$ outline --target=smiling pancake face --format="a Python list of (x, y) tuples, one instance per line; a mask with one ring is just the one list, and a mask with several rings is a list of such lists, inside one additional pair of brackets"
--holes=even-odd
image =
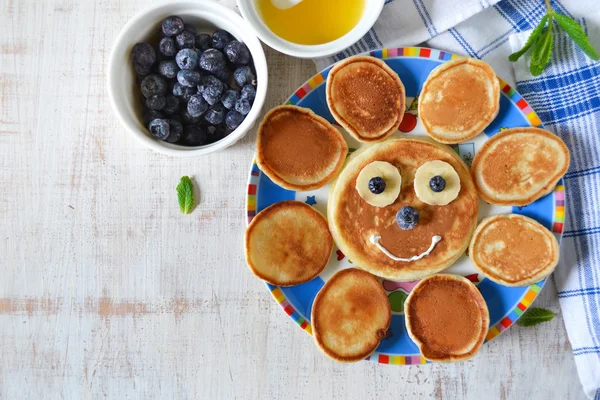
[[(458, 156), (448, 147), (423, 138), (406, 137), (368, 146), (356, 152), (348, 162), (331, 191), (328, 207), (328, 221), (334, 240), (344, 254), (356, 265), (382, 278), (399, 281), (412, 281), (438, 272), (450, 266), (465, 252), (476, 225), (478, 210), (478, 200), (474, 185), (466, 166)], [(414, 191), (414, 178), (416, 170), (425, 163), (434, 160), (445, 161), (453, 167), (460, 177), (461, 187), (459, 194), (450, 204), (442, 206), (428, 205), (419, 200)], [(372, 206), (360, 197), (355, 187), (357, 176), (364, 167), (374, 161), (389, 162), (398, 168), (402, 177), (401, 193), (393, 204), (382, 208)], [(396, 213), (404, 206), (414, 207), (419, 212), (419, 222), (413, 230), (401, 230), (396, 222)], [(379, 243), (396, 257), (409, 258), (422, 254), (430, 248), (434, 236), (439, 235), (443, 239), (436, 244), (431, 253), (416, 261), (394, 261), (369, 240), (372, 235), (382, 236)]]

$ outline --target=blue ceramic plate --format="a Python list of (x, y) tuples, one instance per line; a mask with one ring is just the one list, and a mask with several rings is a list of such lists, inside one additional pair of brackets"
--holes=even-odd
[[(418, 96), (425, 80), (434, 67), (457, 56), (437, 50), (424, 48), (399, 48), (395, 49), (384, 49), (371, 52), (371, 56), (383, 59), (400, 77), (405, 86), (408, 106), (398, 134), (426, 136), (417, 115)], [(478, 286), (488, 305), (490, 316), (490, 329), (486, 339), (491, 340), (512, 325), (531, 304), (543, 286), (545, 281), (523, 288), (504, 287), (479, 275), (465, 254), (447, 271), (465, 276)], [(383, 280), (382, 284), (388, 294), (393, 312), (389, 335), (368, 359), (387, 364), (420, 364), (427, 363), (407, 334), (402, 307), (404, 300), (417, 282), (400, 283)], [(335, 247), (328, 265), (320, 276), (307, 283), (292, 287), (279, 287), (267, 285), (270, 292), (286, 313), (304, 330), (311, 334), (311, 310), (313, 301), (317, 293), (327, 280), (339, 269), (353, 267), (352, 262)], [(478, 150), (488, 138), (506, 128), (525, 126), (541, 126), (541, 121), (524, 99), (499, 77), (501, 92), (499, 114), (483, 133), (469, 142), (452, 146), (469, 166)], [(296, 200), (306, 202), (326, 215), (329, 186), (310, 192), (293, 192), (275, 185), (254, 163), (251, 169), (247, 193), (247, 211), (248, 223), (258, 212), (272, 204), (285, 200)], [(495, 214), (511, 212), (531, 216), (560, 237), (563, 227), (565, 199), (564, 187), (561, 180), (554, 192), (526, 207), (510, 207), (492, 206), (480, 201), (479, 218)], [(325, 84), (330, 67), (312, 78), (292, 95), (286, 103), (309, 108), (330, 122), (335, 123), (326, 103)], [(361, 145), (343, 132), (351, 151)]]

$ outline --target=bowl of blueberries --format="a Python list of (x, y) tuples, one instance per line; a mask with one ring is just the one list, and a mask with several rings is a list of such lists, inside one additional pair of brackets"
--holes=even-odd
[(162, 4), (146, 10), (132, 18), (121, 31), (111, 52), (108, 68), (108, 91), (112, 106), (121, 123), (134, 137), (153, 150), (173, 156), (189, 156), (207, 154), (223, 149), (237, 142), (254, 126), (265, 100), (268, 79), (266, 59), (261, 45), (250, 26), (233, 10), (209, 0), (197, 0)]

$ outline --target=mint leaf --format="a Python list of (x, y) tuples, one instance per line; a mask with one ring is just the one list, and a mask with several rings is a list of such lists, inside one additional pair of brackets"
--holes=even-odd
[(536, 42), (538, 38), (541, 34), (545, 26), (548, 19), (548, 14), (545, 14), (538, 25), (534, 28), (523, 47), (518, 51), (514, 53), (509, 56), (509, 60), (512, 62), (516, 62), (522, 55), (526, 53), (531, 46)]
[(552, 16), (550, 16), (548, 26), (538, 40), (533, 50), (530, 65), (530, 72), (535, 76), (540, 75), (542, 71), (550, 61), (552, 53), (553, 36), (552, 35)]
[(554, 13), (554, 17), (560, 26), (573, 40), (590, 58), (594, 60), (598, 60), (599, 58), (598, 52), (591, 46), (585, 33), (579, 24), (571, 18), (562, 14)]
[(193, 189), (193, 184), (188, 176), (183, 176), (180, 181), (176, 188), (178, 196), (178, 200), (181, 212), (184, 214), (188, 214), (192, 211), (194, 202)]
[(545, 322), (552, 320), (556, 314), (554, 312), (541, 308), (529, 308), (517, 321), (518, 324), (525, 327), (532, 326)]

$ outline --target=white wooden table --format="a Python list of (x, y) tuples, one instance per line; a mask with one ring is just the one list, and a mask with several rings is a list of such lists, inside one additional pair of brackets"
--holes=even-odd
[[(489, 344), (471, 361), (455, 364), (400, 367), (363, 362), (345, 366), (326, 359), (313, 345), (311, 337), (298, 328), (281, 310), (264, 287), (246, 268), (241, 244), (245, 226), (244, 195), (247, 173), (254, 151), (255, 131), (232, 148), (203, 158), (179, 159), (154, 153), (139, 146), (118, 124), (108, 104), (105, 86), (107, 57), (116, 35), (129, 18), (151, 2), (139, 0), (75, 1), (0, 0), (0, 224), (0, 399), (161, 398), (218, 399), (391, 398), (415, 398), (584, 399), (560, 313), (552, 322), (533, 328), (514, 327)], [(278, 104), (315, 72), (313, 64), (266, 49), (270, 71), (269, 92), (265, 110)], [(180, 214), (174, 188), (182, 175), (192, 175), (201, 187), (201, 202), (190, 216)], [(553, 283), (549, 283), (535, 304), (559, 311)]]

